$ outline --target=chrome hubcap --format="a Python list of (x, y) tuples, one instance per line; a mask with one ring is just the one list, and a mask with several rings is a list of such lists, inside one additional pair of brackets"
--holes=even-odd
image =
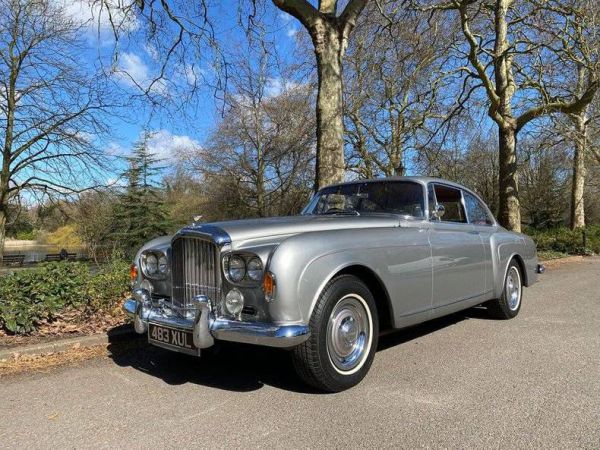
[(363, 299), (355, 294), (351, 294), (342, 298), (334, 308), (330, 316), (327, 327), (327, 349), (330, 359), (339, 372), (352, 372), (358, 370), (364, 361), (369, 351), (372, 338), (372, 320)]
[(507, 275), (505, 290), (506, 297), (508, 302), (509, 310), (514, 311), (519, 307), (521, 299), (521, 292), (522, 288), (521, 283), (520, 276), (519, 272), (517, 268), (513, 266), (510, 269)]

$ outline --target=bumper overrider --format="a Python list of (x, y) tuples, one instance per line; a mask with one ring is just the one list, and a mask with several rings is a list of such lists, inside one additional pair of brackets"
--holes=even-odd
[(133, 319), (135, 331), (140, 334), (146, 334), (151, 324), (192, 333), (194, 346), (200, 351), (214, 345), (215, 340), (220, 340), (274, 347), (285, 348), (293, 347), (307, 340), (309, 336), (309, 331), (307, 325), (289, 324), (276, 324), (260, 322), (249, 322), (216, 317), (211, 308), (211, 301), (207, 296), (201, 295), (194, 298), (195, 310), (185, 317), (175, 313), (163, 305), (156, 305), (152, 302), (150, 294), (146, 289), (136, 289), (133, 293), (133, 297), (125, 301), (123, 308), (127, 315)]

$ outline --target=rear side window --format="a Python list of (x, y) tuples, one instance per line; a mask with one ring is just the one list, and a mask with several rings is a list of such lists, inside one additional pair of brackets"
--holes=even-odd
[(493, 225), (494, 221), (487, 209), (480, 200), (473, 195), (467, 192), (463, 191), (464, 198), (469, 220), (471, 224), (480, 225)]
[(445, 211), (441, 220), (447, 222), (467, 223), (465, 211), (463, 207), (462, 200), (461, 191), (458, 189), (442, 185), (436, 185), (434, 186), (437, 203), (443, 205)]

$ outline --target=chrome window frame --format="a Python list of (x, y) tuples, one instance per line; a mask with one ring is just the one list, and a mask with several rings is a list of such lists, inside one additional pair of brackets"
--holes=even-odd
[[(426, 191), (427, 203), (429, 200), (429, 194), (428, 192), (429, 186), (433, 186), (433, 194), (435, 198), (435, 204), (438, 205), (436, 192), (435, 191), (435, 186), (438, 185), (457, 190), (460, 192), (461, 201), (460, 202), (463, 208), (464, 213), (466, 220), (465, 222), (448, 221), (441, 219), (432, 219), (431, 215), (428, 212), (428, 221), (435, 223), (455, 224), (460, 225), (471, 225), (465, 203), (463, 193), (463, 188), (444, 183), (435, 181), (427, 183)], [(429, 211), (429, 203), (427, 206)]]

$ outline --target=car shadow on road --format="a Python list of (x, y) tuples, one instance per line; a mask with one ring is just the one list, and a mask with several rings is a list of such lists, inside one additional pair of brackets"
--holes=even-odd
[[(223, 343), (217, 347), (204, 352), (201, 358), (180, 354), (149, 345), (144, 338), (136, 335), (135, 341), (131, 341), (124, 345), (123, 339), (110, 343), (109, 348), (111, 357), (116, 364), (123, 367), (132, 367), (147, 374), (158, 378), (171, 385), (190, 383), (231, 391), (244, 392), (254, 391), (268, 385), (292, 392), (318, 394), (322, 392), (313, 389), (302, 382), (295, 373), (290, 352), (284, 350), (233, 343)], [(448, 327), (467, 319), (483, 317), (480, 311), (468, 310), (461, 313), (454, 314), (418, 325), (383, 335), (379, 339), (378, 351), (386, 350)]]

